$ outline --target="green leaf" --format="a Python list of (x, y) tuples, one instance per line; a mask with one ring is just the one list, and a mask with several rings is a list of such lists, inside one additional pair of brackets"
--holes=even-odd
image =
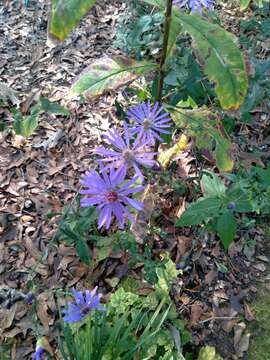
[(176, 265), (168, 256), (165, 265), (165, 269), (164, 267), (160, 267), (156, 268), (156, 272), (158, 279), (157, 288), (162, 290), (166, 295), (168, 295), (170, 291), (172, 283), (177, 277), (181, 272), (182, 271), (176, 269)]
[(242, 11), (247, 9), (251, 1), (252, 0), (240, 0), (240, 6), (241, 4), (240, 9)]
[(215, 349), (214, 347), (206, 346), (202, 348), (201, 347), (199, 354), (199, 356), (197, 360), (222, 360), (222, 358), (217, 354)]
[(215, 138), (216, 142), (215, 153), (216, 164), (218, 168), (221, 172), (230, 172), (232, 171), (234, 166), (234, 162), (232, 159), (232, 154), (231, 156), (232, 149), (232, 145), (230, 141), (224, 137), (217, 135)]
[(235, 212), (244, 213), (253, 211), (252, 198), (252, 194), (243, 187), (242, 189), (241, 182), (237, 182), (228, 188), (226, 192), (226, 195), (228, 199), (228, 202), (234, 202), (236, 207), (234, 208)]
[[(172, 111), (171, 114), (172, 118), (178, 127), (182, 129), (186, 129), (190, 135), (195, 137), (196, 145), (199, 149), (208, 149), (212, 154), (216, 161), (218, 169), (222, 172), (231, 171), (234, 163), (232, 159), (231, 152), (232, 145), (229, 139), (224, 134), (225, 132), (220, 117), (215, 113), (211, 111), (206, 107), (191, 110), (179, 109)], [(215, 148), (213, 151), (214, 145), (212, 140), (215, 140)]]
[(225, 185), (223, 183), (215, 173), (211, 173), (209, 172), (208, 174), (204, 174), (201, 179), (201, 187), (203, 192), (205, 196), (210, 197), (220, 197), (225, 195), (226, 189)]
[(80, 258), (84, 263), (89, 264), (91, 259), (90, 258), (89, 249), (85, 240), (84, 239), (78, 232), (74, 231), (70, 225), (71, 224), (67, 224), (67, 225), (62, 227), (61, 230), (65, 235), (75, 243), (75, 247)]
[(243, 102), (248, 88), (248, 83), (244, 60), (242, 55), (235, 42), (234, 36), (215, 24), (210, 23), (203, 19), (200, 15), (196, 14), (187, 15), (178, 11), (176, 16), (178, 20), (183, 26), (183, 30), (188, 32), (193, 38), (195, 47), (198, 51), (200, 57), (203, 61), (204, 65), (204, 70), (209, 79), (215, 83), (215, 90), (221, 105), (226, 110), (235, 110), (239, 108)]
[(185, 226), (189, 226), (201, 224), (202, 222), (207, 220), (210, 218), (218, 216), (221, 207), (223, 203), (222, 200), (216, 197), (211, 197), (207, 198), (203, 198), (199, 199), (196, 203), (191, 204), (187, 209), (182, 215), (180, 219), (176, 222), (176, 226), (180, 227)]
[[(171, 20), (169, 37), (168, 41), (167, 58), (168, 60), (168, 58), (175, 46), (176, 42), (177, 39), (181, 31), (182, 27), (174, 16), (172, 16)], [(165, 4), (164, 0), (142, 0), (146, 3), (153, 6), (157, 7), (162, 10), (166, 9), (165, 8)]]
[(95, 4), (96, 0), (52, 0), (51, 11), (48, 29), (49, 36), (58, 40), (63, 41), (69, 34), (79, 22), (84, 15), (86, 15), (93, 5)]
[(217, 232), (221, 239), (221, 241), (225, 249), (227, 250), (234, 239), (236, 233), (237, 227), (237, 223), (235, 217), (232, 212), (228, 210), (228, 211), (225, 212), (218, 218), (217, 223)]
[(89, 265), (90, 261), (89, 249), (85, 241), (79, 237), (78, 238), (76, 241), (76, 245), (75, 243), (76, 250), (82, 262), (83, 262)]
[(168, 60), (169, 56), (174, 48), (176, 44), (176, 41), (182, 29), (182, 27), (176, 19), (177, 18), (173, 17), (171, 18), (170, 31), (168, 41), (167, 55), (167, 59), (165, 60)]
[(137, 77), (158, 67), (157, 64), (146, 62), (139, 62), (120, 56), (113, 59), (106, 57), (96, 60), (86, 69), (83, 72), (77, 79), (70, 89), (69, 96), (75, 96), (84, 93), (88, 97), (97, 97), (105, 92), (115, 90), (126, 85), (136, 79)]
[(70, 113), (67, 109), (60, 105), (49, 101), (48, 99), (44, 98), (40, 98), (40, 107), (43, 111), (52, 113), (57, 114), (61, 114), (69, 117)]
[(38, 115), (36, 114), (32, 115), (30, 115), (20, 119), (17, 117), (15, 117), (13, 125), (14, 131), (15, 129), (16, 134), (21, 135), (25, 137), (28, 137), (33, 134), (33, 133), (36, 129), (38, 126)]
[(164, 1), (165, 0), (142, 0), (146, 3), (153, 6), (160, 7), (158, 8), (163, 9), (165, 8)]

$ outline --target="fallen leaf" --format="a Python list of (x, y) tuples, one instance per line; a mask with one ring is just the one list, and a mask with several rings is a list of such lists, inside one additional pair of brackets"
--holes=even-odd
[(205, 284), (210, 285), (212, 284), (213, 280), (217, 277), (218, 273), (216, 269), (214, 268), (213, 268), (206, 274), (205, 279)]
[(257, 259), (266, 263), (269, 263), (269, 258), (263, 255), (258, 255), (260, 256), (256, 256), (256, 260)]
[(8, 328), (12, 325), (16, 312), (17, 308), (17, 303), (16, 303), (9, 309), (0, 309), (0, 334), (3, 334), (3, 330), (7, 329)]
[(37, 314), (44, 328), (45, 333), (49, 333), (49, 326), (52, 322), (52, 320), (49, 314), (48, 313), (48, 307), (47, 302), (43, 301), (38, 301), (37, 308)]
[(248, 321), (252, 321), (256, 318), (255, 317), (250, 307), (247, 302), (244, 301), (244, 307), (245, 319)]
[(262, 263), (259, 263), (252, 265), (254, 269), (255, 268), (257, 270), (261, 271), (262, 272), (266, 271), (266, 266)]
[(193, 325), (197, 323), (203, 313), (203, 308), (202, 304), (198, 303), (195, 303), (191, 305), (191, 309), (190, 320), (191, 325)]

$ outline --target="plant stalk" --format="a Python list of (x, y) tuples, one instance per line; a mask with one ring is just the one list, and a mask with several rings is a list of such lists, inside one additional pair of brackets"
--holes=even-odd
[(160, 62), (159, 72), (158, 93), (157, 99), (159, 103), (161, 103), (162, 97), (162, 93), (164, 81), (165, 73), (165, 65), (167, 56), (168, 42), (169, 38), (171, 21), (173, 0), (167, 0), (166, 11), (165, 17), (164, 32), (163, 45), (161, 57)]

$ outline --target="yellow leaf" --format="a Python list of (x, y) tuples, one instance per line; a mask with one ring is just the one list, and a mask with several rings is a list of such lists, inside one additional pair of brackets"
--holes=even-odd
[(188, 139), (186, 135), (184, 134), (182, 134), (178, 142), (170, 148), (160, 153), (158, 160), (163, 167), (163, 168), (167, 168), (169, 165), (173, 157), (178, 154), (185, 151), (187, 149), (188, 143)]

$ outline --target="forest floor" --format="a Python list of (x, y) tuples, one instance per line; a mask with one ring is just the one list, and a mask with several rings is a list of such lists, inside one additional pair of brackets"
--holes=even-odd
[[(66, 94), (74, 78), (97, 57), (119, 53), (112, 46), (117, 18), (123, 10), (122, 1), (108, 1), (99, 2), (64, 43), (53, 47), (47, 46), (47, 7), (44, 1), (31, 1), (28, 8), (23, 7), (19, 1), (6, 1), (0, 3), (0, 80), (16, 91), (21, 111), (26, 114), (39, 95), (65, 106), (72, 114), (68, 117), (50, 114), (40, 116), (38, 130), (28, 140), (10, 132), (0, 132), (0, 343), (2, 347), (0, 354), (4, 360), (7, 352), (12, 359), (30, 359), (35, 346), (36, 336), (41, 334), (46, 336), (51, 347), (51, 353), (55, 352), (55, 340), (58, 329), (57, 291), (61, 296), (67, 287), (90, 288), (97, 283), (102, 293), (109, 295), (123, 278), (128, 277), (141, 281), (144, 264), (140, 264), (137, 272), (127, 267), (127, 256), (121, 252), (110, 254), (106, 261), (99, 262), (96, 267), (90, 267), (81, 262), (74, 247), (63, 243), (56, 243), (54, 238), (65, 207), (75, 199), (78, 191), (81, 174), (90, 167), (93, 161), (92, 151), (101, 140), (101, 136), (113, 123), (118, 124), (114, 103), (116, 98), (124, 102), (121, 92), (109, 94), (91, 102), (66, 100)], [(245, 241), (237, 241), (226, 255), (217, 239), (211, 236), (202, 238), (191, 230), (175, 229), (171, 220), (184, 204), (173, 194), (168, 186), (163, 185), (155, 194), (153, 207), (161, 207), (164, 215), (162, 228), (169, 236), (164, 240), (153, 234), (152, 245), (155, 257), (163, 250), (168, 251), (177, 264), (184, 259), (187, 265), (179, 282), (174, 285), (172, 292), (180, 317), (187, 319), (187, 326), (192, 335), (192, 343), (194, 347), (207, 344), (215, 346), (224, 359), (235, 359), (248, 358), (249, 341), (255, 319), (257, 305), (253, 308), (251, 301), (261, 289), (257, 282), (263, 283), (263, 294), (269, 292), (270, 260), (266, 250), (266, 229), (262, 226), (251, 227), (243, 236)], [(251, 156), (247, 148), (264, 144), (266, 139), (262, 134), (269, 119), (265, 120), (266, 109), (263, 104), (253, 115), (258, 119), (258, 128), (241, 128), (242, 134), (246, 133), (248, 140), (241, 152), (248, 166), (255, 162), (263, 165), (263, 160)], [(190, 151), (179, 157), (177, 174), (184, 177), (195, 172), (194, 154)], [(224, 10), (223, 21), (234, 32), (238, 31), (234, 11)], [(23, 295), (35, 290), (35, 306), (27, 305)], [(142, 282), (140, 292), (147, 292), (147, 286)], [(0, 118), (7, 115), (5, 108), (0, 110)], [(266, 148), (264, 158), (269, 157), (270, 151)], [(249, 358), (253, 360), (266, 360), (270, 358)], [(60, 297), (60, 306), (66, 302)], [(248, 245), (249, 239), (254, 245)]]

